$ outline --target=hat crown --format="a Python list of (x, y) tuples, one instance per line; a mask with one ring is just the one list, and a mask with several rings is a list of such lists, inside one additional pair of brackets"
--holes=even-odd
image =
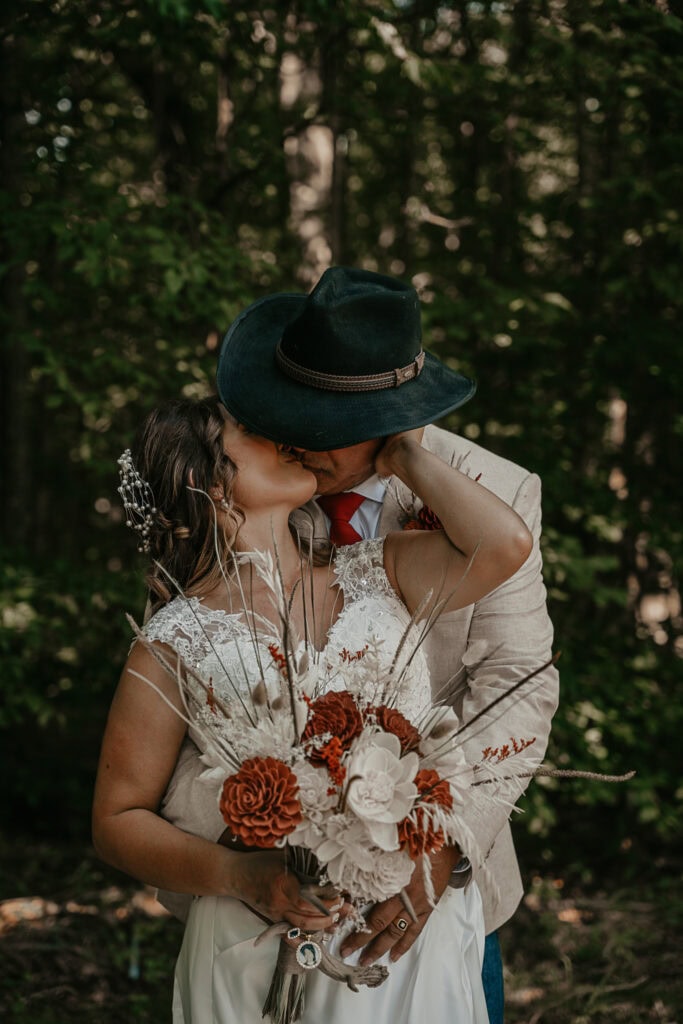
[(358, 375), (383, 373), (411, 363), (421, 351), (420, 303), (416, 291), (410, 286), (392, 277), (354, 268), (332, 267), (326, 271), (306, 300), (303, 310), (283, 331), (280, 349), (288, 358), (314, 372), (341, 375)]
[(311, 294), (278, 293), (261, 297), (236, 317), (224, 339), (217, 370), (217, 389), (226, 408), (250, 430), (276, 441), (316, 451), (342, 448), (420, 426), (440, 418), (467, 401), (475, 391), (475, 383), (421, 349), (420, 306), (415, 289), (397, 279), (363, 270), (335, 267), (325, 272)]

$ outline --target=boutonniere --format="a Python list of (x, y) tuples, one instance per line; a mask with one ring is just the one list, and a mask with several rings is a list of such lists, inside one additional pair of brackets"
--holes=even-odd
[[(404, 531), (409, 530), (423, 530), (427, 531), (444, 529), (439, 518), (433, 510), (427, 505), (423, 505), (417, 512), (413, 507), (412, 515), (406, 519), (402, 528)], [(476, 483), (479, 481), (482, 474), (480, 473), (474, 478)]]
[(402, 527), (403, 531), (412, 530), (438, 530), (443, 529), (440, 519), (432, 509), (425, 505), (418, 511), (414, 517), (407, 520)]

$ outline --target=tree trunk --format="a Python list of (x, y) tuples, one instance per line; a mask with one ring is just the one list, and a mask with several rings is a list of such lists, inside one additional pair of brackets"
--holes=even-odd
[[(7, 231), (1, 243), (2, 263), (10, 268), (3, 278), (2, 288), (7, 328), (2, 340), (0, 373), (2, 402), (0, 445), (0, 464), (5, 496), (2, 505), (3, 540), (9, 547), (24, 546), (30, 541), (32, 532), (31, 424), (32, 420), (29, 387), (30, 360), (24, 337), (27, 321), (23, 285), (25, 272), (18, 255), (10, 250), (8, 239), (17, 235)], [(21, 182), (17, 172), (22, 163), (19, 158), (17, 141), (22, 120), (21, 99), (17, 86), (19, 77), (16, 71), (21, 59), (18, 39), (9, 34), (3, 41), (0, 79), (2, 150), (2, 170), (5, 191), (14, 198), (14, 203), (19, 207)]]

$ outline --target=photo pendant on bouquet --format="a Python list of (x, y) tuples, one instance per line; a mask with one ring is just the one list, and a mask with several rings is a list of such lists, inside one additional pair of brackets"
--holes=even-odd
[(311, 970), (317, 968), (322, 961), (322, 950), (319, 944), (309, 935), (302, 935), (301, 930), (297, 927), (293, 927), (287, 933), (287, 938), (291, 940), (303, 939), (295, 951), (295, 955), (298, 965), (307, 970)]
[(316, 942), (311, 939), (304, 939), (296, 949), (296, 959), (298, 964), (303, 968), (309, 970), (317, 969), (322, 961), (322, 949)]

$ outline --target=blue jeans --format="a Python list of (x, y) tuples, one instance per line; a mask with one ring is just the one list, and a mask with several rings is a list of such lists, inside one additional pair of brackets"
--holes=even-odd
[(503, 968), (499, 939), (497, 931), (485, 936), (485, 941), (482, 977), (484, 991), (488, 1012), (490, 1024), (504, 1024), (504, 1001)]

